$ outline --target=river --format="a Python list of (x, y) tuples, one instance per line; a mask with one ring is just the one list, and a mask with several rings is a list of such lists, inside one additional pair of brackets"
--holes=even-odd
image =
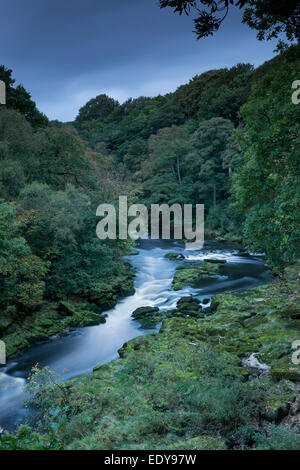
[[(245, 257), (235, 256), (239, 253), (236, 245), (228, 243), (218, 243), (214, 241), (206, 241), (204, 249), (197, 251), (186, 251), (183, 245), (175, 241), (159, 241), (149, 240), (141, 242), (138, 255), (127, 257), (136, 272), (135, 285), (135, 294), (120, 300), (114, 308), (107, 312), (107, 323), (96, 326), (77, 329), (66, 336), (33, 346), (21, 356), (8, 362), (6, 366), (0, 370), (0, 426), (6, 429), (12, 429), (25, 420), (27, 412), (23, 404), (24, 396), (24, 387), (27, 378), (33, 366), (37, 364), (41, 367), (48, 366), (59, 374), (65, 379), (76, 377), (91, 372), (96, 365), (108, 362), (118, 357), (118, 350), (127, 340), (150, 332), (140, 328), (139, 324), (131, 318), (132, 312), (137, 308), (143, 306), (157, 306), (162, 310), (168, 310), (175, 307), (179, 298), (184, 296), (193, 295), (206, 303), (213, 295), (229, 290), (235, 290), (246, 289), (270, 281), (271, 275), (265, 265), (264, 257), (256, 255)], [(187, 262), (198, 262), (208, 257), (215, 258), (223, 258), (228, 262), (221, 268), (222, 272), (219, 278), (202, 282), (197, 288), (187, 287), (179, 291), (172, 290), (172, 281), (177, 265)], [(183, 253), (187, 260), (179, 262), (170, 261), (164, 257), (169, 252)]]

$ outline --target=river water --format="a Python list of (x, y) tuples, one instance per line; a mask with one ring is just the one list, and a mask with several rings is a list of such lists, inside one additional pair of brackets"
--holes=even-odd
[[(107, 312), (107, 320), (105, 324), (78, 329), (60, 339), (54, 339), (45, 343), (32, 346), (25, 354), (9, 362), (5, 367), (0, 370), (0, 426), (6, 429), (12, 429), (24, 421), (27, 412), (23, 404), (24, 394), (23, 389), (27, 378), (33, 366), (37, 364), (41, 367), (48, 366), (59, 374), (65, 379), (76, 377), (91, 372), (96, 365), (108, 362), (118, 357), (118, 350), (127, 340), (150, 332), (140, 328), (139, 324), (131, 318), (132, 312), (137, 308), (143, 306), (157, 306), (162, 310), (168, 310), (175, 307), (179, 298), (184, 296), (193, 295), (206, 303), (213, 295), (229, 290), (235, 290), (246, 289), (270, 281), (271, 275), (264, 263), (264, 257), (256, 255), (245, 257), (234, 256), (238, 253), (237, 247), (229, 243), (218, 243), (214, 241), (207, 241), (202, 250), (194, 251), (186, 251), (183, 245), (175, 241), (158, 241), (149, 240), (141, 242), (138, 255), (127, 257), (136, 271), (135, 286), (135, 294), (120, 300), (114, 308)], [(187, 287), (179, 291), (172, 291), (172, 281), (176, 267), (180, 264), (188, 262), (198, 262), (208, 257), (225, 259), (227, 263), (221, 268), (221, 275), (216, 279), (201, 282), (197, 288)], [(170, 261), (164, 257), (169, 252), (183, 253), (187, 260), (179, 262)]]

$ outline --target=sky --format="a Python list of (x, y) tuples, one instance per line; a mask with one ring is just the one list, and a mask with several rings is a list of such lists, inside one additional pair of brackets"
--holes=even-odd
[(1, 4), (0, 63), (12, 69), (16, 83), (22, 83), (31, 94), (39, 109), (51, 119), (57, 119), (64, 122), (74, 120), (80, 108), (90, 99), (104, 92), (123, 103), (128, 97), (153, 96), (173, 91), (196, 75), (211, 69), (232, 66), (240, 62), (253, 63), (256, 67), (274, 56), (275, 42), (257, 41), (255, 32), (241, 22), (241, 12), (234, 8), (221, 29), (215, 36), (198, 40), (193, 32), (192, 18), (176, 14), (170, 9), (159, 9), (159, 0), (10, 0)]

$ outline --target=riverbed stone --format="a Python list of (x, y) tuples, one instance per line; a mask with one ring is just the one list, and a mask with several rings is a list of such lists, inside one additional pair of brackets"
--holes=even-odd
[(133, 319), (139, 321), (139, 322), (144, 329), (149, 329), (154, 328), (156, 324), (160, 321), (161, 317), (159, 313), (159, 308), (157, 307), (145, 306), (146, 307), (141, 307), (135, 310), (131, 315)]
[(203, 263), (199, 264), (190, 264), (182, 265), (178, 267), (175, 273), (173, 281), (173, 290), (179, 290), (186, 286), (195, 287), (202, 280), (218, 279), (218, 277), (220, 266), (219, 264), (207, 263)]
[(165, 259), (166, 258), (172, 261), (181, 261), (185, 259), (185, 256), (183, 254), (179, 253), (178, 253), (170, 252), (172, 253), (168, 253), (165, 255)]
[(225, 264), (228, 262), (224, 259), (218, 258), (206, 258), (202, 260), (207, 263), (220, 264)]

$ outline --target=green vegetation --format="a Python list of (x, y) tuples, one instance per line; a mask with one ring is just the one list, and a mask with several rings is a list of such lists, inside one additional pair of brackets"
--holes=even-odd
[(170, 252), (165, 255), (166, 258), (172, 261), (181, 261), (185, 259), (184, 255), (180, 253), (176, 253)]
[[(300, 63), (299, 56), (295, 54), (297, 50), (292, 49), (283, 62), (276, 70), (276, 74), (272, 71), (268, 73), (254, 87), (250, 98), (241, 110), (244, 125), (239, 134), (239, 139), (243, 152), (234, 158), (233, 188), (232, 189), (234, 206), (244, 220), (244, 238), (248, 246), (252, 247), (253, 251), (266, 250), (270, 264), (279, 269), (299, 258), (300, 218), (299, 212), (300, 192), (300, 135), (299, 131), (300, 113), (300, 107), (293, 105), (290, 94), (291, 84), (300, 73)], [(295, 59), (289, 63), (289, 58)]]
[[(269, 265), (278, 272), (299, 259), (300, 220), (299, 215), (299, 132), (300, 108), (291, 102), (291, 83), (300, 73), (299, 45), (293, 47), (255, 70), (248, 64), (240, 64), (230, 69), (213, 70), (196, 77), (171, 94), (150, 98), (143, 97), (120, 104), (103, 94), (90, 101), (80, 111), (74, 125), (45, 121), (29, 96), (21, 87), (14, 87), (11, 71), (1, 66), (0, 76), (6, 83), (8, 91), (8, 104), (0, 109), (0, 232), (1, 335), (7, 342), (10, 357), (35, 340), (66, 331), (72, 326), (104, 321), (100, 313), (114, 305), (118, 297), (133, 293), (132, 274), (120, 260), (122, 254), (134, 253), (128, 243), (108, 241), (100, 243), (95, 234), (96, 221), (95, 213), (98, 203), (117, 201), (119, 194), (127, 194), (131, 202), (154, 203), (204, 203), (206, 211), (206, 230), (211, 236), (243, 240), (246, 248), (255, 252), (266, 252)], [(219, 274), (219, 265), (182, 266), (177, 270), (173, 285), (176, 290)], [(57, 308), (64, 301), (77, 306), (72, 315), (62, 316)], [(24, 326), (24, 334), (20, 335), (18, 330)], [(180, 260), (170, 253), (169, 259)]]
[[(286, 273), (284, 279), (248, 291), (222, 294), (216, 297), (205, 318), (197, 300), (189, 297), (180, 300), (176, 309), (164, 320), (160, 331), (127, 342), (120, 351), (121, 358), (95, 368), (94, 373), (62, 384), (47, 370), (36, 370), (29, 384), (34, 403), (40, 411), (40, 434), (31, 435), (35, 446), (51, 442), (47, 431), (55, 413), (57, 423), (63, 423), (56, 433), (56, 445), (69, 449), (255, 449), (299, 449), (300, 438), (299, 417), (300, 408), (299, 387), (300, 368), (292, 363), (292, 342), (298, 337), (300, 316), (298, 280), (300, 265)], [(255, 352), (260, 366), (248, 365), (247, 360)], [(266, 363), (269, 369), (259, 367)], [(278, 374), (278, 362), (282, 370)]]
[(173, 290), (181, 290), (184, 286), (188, 286), (197, 287), (201, 281), (205, 280), (214, 279), (218, 278), (220, 265), (213, 263), (206, 263), (202, 264), (187, 264), (179, 266), (176, 271), (173, 281)]
[(125, 242), (101, 241), (96, 238), (96, 207), (102, 202), (114, 202), (120, 187), (129, 189), (130, 185), (122, 175), (115, 175), (113, 158), (103, 157), (89, 149), (73, 127), (37, 120), (39, 114), (29, 96), (20, 87), (12, 88), (11, 71), (1, 67), (0, 76), (6, 83), (8, 91), (8, 105), (0, 108), (0, 223), (0, 336), (6, 343), (8, 357), (14, 356), (32, 343), (59, 334), (64, 334), (71, 328), (100, 323), (106, 320), (101, 312), (113, 307), (119, 297), (134, 293), (132, 280), (134, 275), (128, 264), (122, 263), (121, 258), (131, 247)]
[[(37, 109), (29, 94), (20, 86), (14, 87), (12, 72), (1, 65), (0, 78), (7, 84), (8, 102), (0, 111), (0, 335), (6, 344), (8, 357), (15, 356), (34, 342), (65, 334), (73, 328), (105, 322), (104, 312), (114, 306), (120, 296), (132, 295), (134, 273), (122, 259), (123, 255), (136, 254), (130, 243), (123, 241), (99, 241), (96, 236), (96, 208), (101, 202), (116, 204), (120, 195), (127, 195), (130, 203), (205, 204), (207, 233), (221, 240), (232, 239), (243, 240), (246, 250), (266, 253), (268, 264), (279, 277), (272, 284), (243, 292), (221, 294), (205, 309), (192, 297), (181, 298), (176, 309), (164, 312), (147, 305), (131, 313), (143, 328), (153, 329), (162, 321), (161, 331), (129, 341), (119, 351), (120, 358), (108, 364), (96, 367), (93, 374), (63, 383), (48, 370), (35, 370), (28, 387), (33, 405), (40, 411), (39, 424), (34, 430), (24, 425), (14, 435), (0, 434), (0, 448), (33, 449), (299, 449), (299, 392), (300, 370), (291, 360), (293, 341), (299, 340), (300, 180), (300, 107), (291, 103), (291, 83), (300, 77), (300, 47), (296, 44), (256, 70), (249, 64), (239, 64), (230, 69), (212, 70), (194, 78), (173, 93), (152, 98), (142, 97), (120, 104), (105, 95), (99, 95), (82, 107), (74, 123), (49, 122)], [(181, 262), (174, 275), (173, 290), (202, 285), (222, 274), (223, 260), (206, 260), (202, 263), (187, 263), (177, 253), (168, 253), (167, 259)], [(247, 22), (257, 28), (260, 36), (280, 33), (280, 14), (267, 21), (258, 1), (238, 2), (249, 5)], [(287, 36), (294, 37), (292, 26), (285, 25)], [(162, 2), (175, 8), (177, 2)], [(237, 256), (248, 256), (248, 252), (240, 252)], [(197, 2), (178, 2), (192, 5)]]
[[(241, 240), (250, 251), (265, 252), (273, 269), (279, 271), (299, 258), (299, 178), (299, 106), (293, 105), (291, 84), (300, 74), (299, 45), (292, 47), (255, 70), (250, 64), (239, 64), (229, 69), (212, 70), (195, 77), (187, 84), (180, 87), (173, 93), (153, 98), (140, 98), (128, 101), (121, 105), (103, 96), (93, 100), (80, 110), (75, 126), (80, 136), (97, 152), (101, 152), (115, 160), (119, 172), (127, 174), (134, 188), (133, 198), (138, 202), (148, 205), (155, 203), (166, 204), (204, 203), (206, 212), (206, 231), (211, 236)], [(103, 103), (103, 111), (99, 110), (99, 103)]]
[[(236, 8), (243, 9), (243, 23), (245, 23), (251, 28), (257, 30), (257, 38), (260, 40), (277, 38), (285, 34), (289, 41), (300, 39), (300, 12), (298, 0), (278, 0), (274, 2), (271, 0), (221, 0), (217, 1), (213, 0), (160, 0), (160, 8), (170, 7), (181, 15), (184, 13), (188, 15), (192, 12), (196, 15), (194, 21), (195, 31), (198, 39), (212, 35), (218, 31), (231, 9)], [(282, 40), (279, 40), (279, 46), (283, 47)]]

